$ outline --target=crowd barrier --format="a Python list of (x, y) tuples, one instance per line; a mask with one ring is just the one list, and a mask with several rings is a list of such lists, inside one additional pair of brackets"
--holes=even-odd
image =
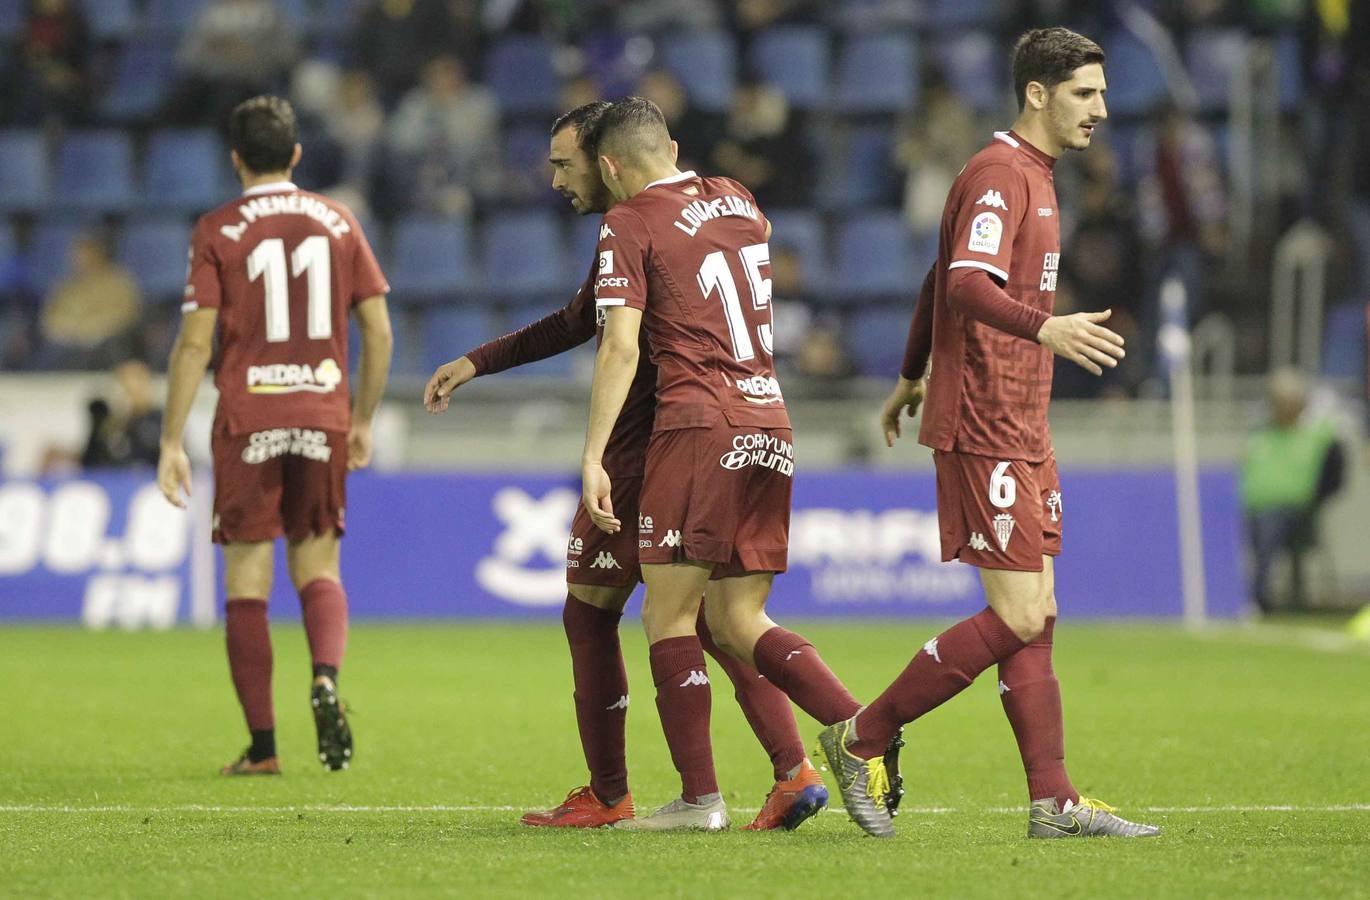
[[(449, 617), (556, 618), (563, 601), (568, 526), (579, 497), (578, 480), (571, 475), (360, 474), (350, 480), (342, 569), (355, 619), (416, 619)], [(162, 628), (182, 623), (211, 625), (222, 603), (219, 555), (208, 542), (210, 484), (197, 482), (191, 512), (176, 511), (160, 497), (150, 471), (44, 481), (0, 480), (0, 620), (78, 621), (89, 627)], [(776, 579), (771, 602), (778, 617), (964, 616), (983, 603), (975, 572), (963, 564), (941, 562), (932, 473), (801, 472), (795, 477), (789, 572)], [(1059, 506), (1066, 546), (1057, 564), (1057, 596), (1063, 617), (1173, 617), (1181, 613), (1180, 570), (1173, 475), (1167, 470), (1067, 470)], [(1236, 616), (1246, 605), (1235, 476), (1231, 471), (1209, 470), (1201, 478), (1208, 615)], [(299, 615), (284, 571), (278, 561), (273, 618)]]

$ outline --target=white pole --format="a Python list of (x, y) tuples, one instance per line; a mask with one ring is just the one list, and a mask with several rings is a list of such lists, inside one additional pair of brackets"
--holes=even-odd
[(195, 628), (206, 629), (213, 627), (217, 622), (216, 585), (216, 555), (212, 541), (212, 508), (213, 484), (207, 478), (197, 478), (193, 484), (194, 494), (189, 505), (191, 540), (191, 553), (188, 584), (190, 600), (189, 606), (190, 622)]
[(1172, 274), (1161, 286), (1161, 303), (1165, 322), (1160, 331), (1160, 345), (1169, 362), (1178, 530), (1184, 624), (1191, 629), (1201, 628), (1206, 622), (1206, 586), (1204, 565), (1202, 520), (1199, 487), (1194, 386), (1189, 333), (1185, 323), (1187, 299), (1184, 284)]

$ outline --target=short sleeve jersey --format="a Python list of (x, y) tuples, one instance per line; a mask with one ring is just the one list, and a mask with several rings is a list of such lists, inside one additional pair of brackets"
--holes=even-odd
[(789, 419), (774, 368), (772, 348), (771, 283), (765, 219), (748, 190), (734, 180), (686, 172), (654, 183), (605, 214), (599, 244), (595, 296), (600, 310), (623, 305), (642, 310), (652, 361), (658, 369), (656, 431), (709, 426), (724, 420), (733, 426), (789, 428)]
[(932, 449), (1031, 461), (1046, 459), (1052, 449), (1046, 413), (1051, 391), (1053, 356), (1047, 348), (967, 317), (947, 303), (948, 275), (954, 269), (971, 268), (986, 271), (1013, 299), (1048, 313), (1053, 310), (1060, 259), (1059, 216), (1052, 174), (1053, 159), (1010, 132), (998, 132), (991, 143), (973, 157), (953, 183), (942, 217), (934, 299), (932, 347), (928, 392), (920, 432), (920, 441)]
[(350, 424), (348, 374), (348, 316), (355, 303), (390, 290), (357, 220), (343, 204), (283, 182), (258, 186), (200, 218), (193, 235), (182, 311), (217, 308), (219, 357), (214, 381), (220, 393), (215, 428), (235, 435), (276, 427), (302, 427), (346, 432)]

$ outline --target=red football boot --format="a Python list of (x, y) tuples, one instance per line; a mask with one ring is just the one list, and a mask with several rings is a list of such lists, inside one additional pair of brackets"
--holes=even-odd
[(624, 796), (618, 803), (611, 807), (602, 802), (588, 785), (571, 791), (560, 805), (550, 810), (530, 812), (523, 815), (520, 821), (525, 825), (538, 827), (593, 828), (608, 826), (616, 822), (634, 817), (634, 808), (630, 793)]
[(807, 819), (821, 811), (828, 803), (828, 792), (819, 773), (806, 757), (794, 778), (776, 782), (757, 816), (744, 830), (770, 830), (779, 828), (794, 830)]

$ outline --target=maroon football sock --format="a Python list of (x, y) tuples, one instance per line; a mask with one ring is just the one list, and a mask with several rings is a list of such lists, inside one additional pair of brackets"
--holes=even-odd
[(857, 741), (849, 747), (853, 754), (868, 759), (883, 754), (897, 728), (916, 719), (956, 695), (992, 664), (1007, 658), (1025, 646), (995, 612), (988, 607), (975, 615), (958, 623), (925, 644), (891, 685), (856, 718)]
[(723, 669), (733, 684), (737, 701), (757, 738), (770, 757), (776, 781), (788, 779), (788, 773), (801, 763), (805, 755), (790, 700), (754, 668), (721, 650), (714, 642), (702, 608), (697, 621), (697, 630), (702, 647)]
[(629, 693), (618, 631), (621, 613), (595, 607), (568, 594), (563, 613), (563, 623), (569, 645), (573, 672), (574, 702), (580, 738), (590, 776), (590, 786), (599, 800), (612, 804), (629, 793), (625, 751), (625, 724)]
[(662, 639), (649, 647), (650, 664), (657, 691), (656, 701), (672, 760), (682, 779), (682, 795), (687, 802), (697, 802), (700, 796), (718, 793), (710, 736), (711, 693), (701, 643), (696, 635)]
[(336, 670), (341, 668), (347, 637), (348, 611), (346, 594), (342, 585), (330, 579), (321, 578), (311, 581), (299, 590), (304, 626), (310, 650), (312, 664), (316, 666), (329, 666)]
[(1052, 667), (1053, 634), (1056, 617), (1047, 617), (1043, 633), (1017, 653), (1000, 662), (998, 670), (1002, 705), (1016, 737), (1026, 774), (1030, 801), (1051, 798), (1063, 805), (1067, 799), (1078, 803), (1079, 796), (1068, 775), (1065, 765), (1063, 716), (1060, 689)]
[(776, 625), (764, 633), (753, 647), (753, 657), (757, 670), (768, 679), (809, 715), (824, 725), (830, 725), (855, 715), (860, 706), (806, 638)]
[(266, 600), (236, 598), (227, 600), (225, 610), (226, 644), (231, 676), (250, 731), (266, 731), (274, 728), (274, 715), (271, 687), (273, 656), (269, 632)]

